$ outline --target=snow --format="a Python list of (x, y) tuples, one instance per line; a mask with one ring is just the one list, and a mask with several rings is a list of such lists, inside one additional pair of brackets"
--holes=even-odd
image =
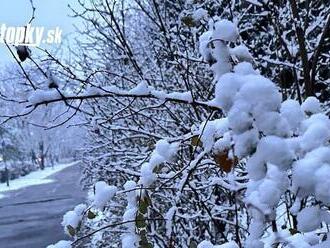
[(54, 100), (59, 99), (61, 98), (60, 94), (54, 89), (55, 90), (44, 90), (38, 89), (35, 91), (29, 96), (28, 101), (30, 103), (34, 105), (35, 105), (42, 102)]
[(204, 148), (205, 151), (211, 151), (212, 148), (214, 143), (215, 139), (222, 137), (228, 130), (229, 129), (228, 125), (228, 121), (227, 117), (222, 119), (218, 119), (216, 120), (203, 122), (200, 127), (199, 130), (200, 139)]
[(199, 8), (193, 12), (192, 17), (194, 20), (195, 21), (199, 21), (207, 16), (208, 13), (207, 10), (206, 10), (202, 8)]
[(248, 49), (245, 45), (240, 45), (230, 49), (230, 54), (236, 57), (237, 60), (241, 62), (247, 61), (245, 62), (252, 62), (253, 60), (253, 58)]
[(298, 230), (304, 232), (309, 232), (314, 230), (320, 226), (321, 221), (320, 217), (321, 217), (320, 213), (320, 209), (317, 207), (307, 207), (298, 213), (297, 218), (298, 226)]
[(287, 122), (293, 132), (296, 132), (304, 118), (304, 114), (301, 108), (301, 107), (297, 101), (289, 99), (289, 100), (284, 101), (281, 105), (281, 110), (280, 108), (281, 115)]
[(225, 132), (222, 137), (215, 142), (213, 148), (215, 152), (221, 152), (229, 149), (231, 145), (231, 133), (229, 132)]
[(235, 24), (230, 21), (226, 20), (218, 20), (214, 25), (214, 32), (212, 38), (214, 40), (219, 39), (225, 41), (235, 41), (238, 37), (238, 30)]
[(104, 94), (104, 91), (97, 87), (91, 86), (92, 87), (88, 87), (84, 93), (86, 95), (100, 95)]
[(235, 145), (234, 147), (236, 155), (241, 158), (247, 155), (256, 148), (259, 138), (256, 129), (253, 129), (246, 131), (243, 133), (235, 135), (233, 135), (233, 142)]
[(138, 239), (137, 235), (131, 234), (126, 234), (122, 235), (122, 248), (129, 248), (136, 247), (137, 241), (138, 243)]
[(147, 187), (151, 185), (156, 179), (156, 177), (154, 173), (153, 172), (153, 167), (149, 164), (151, 163), (143, 163), (141, 167), (140, 174), (141, 174), (141, 178), (140, 179), (142, 184), (146, 186)]
[(211, 55), (210, 51), (208, 47), (208, 45), (211, 39), (212, 35), (212, 31), (208, 31), (204, 33), (199, 37), (199, 51), (205, 61), (209, 61), (211, 59)]
[(231, 241), (227, 243), (225, 243), (221, 245), (213, 245), (211, 242), (207, 241), (203, 241), (196, 247), (199, 248), (237, 248), (239, 247), (235, 242)]
[(245, 0), (250, 3), (258, 6), (261, 7), (263, 6), (262, 3), (261, 3), (257, 0)]
[(152, 153), (150, 158), (148, 162), (142, 164), (140, 171), (140, 183), (142, 183), (145, 187), (149, 187), (156, 180), (156, 176), (154, 171), (156, 167), (160, 165), (165, 162), (171, 162), (177, 151), (179, 147), (179, 143), (175, 142), (171, 143), (164, 139), (157, 141), (155, 148), (155, 149)]
[(329, 203), (330, 205), (330, 164), (323, 164), (315, 173), (315, 198), (323, 202), (328, 205)]
[(117, 191), (117, 187), (113, 186), (109, 186), (106, 182), (102, 181), (100, 181), (95, 184), (95, 193), (94, 200), (92, 204), (95, 207), (101, 210), (103, 210), (103, 209), (108, 201), (113, 198)]
[(258, 75), (247, 75), (242, 77), (245, 82), (236, 97), (237, 102), (246, 104), (249, 108), (250, 112), (255, 116), (263, 112), (274, 111), (278, 110), (280, 108), (281, 100), (281, 96), (276, 87), (270, 80), (262, 76)]
[(244, 83), (240, 77), (233, 73), (227, 73), (220, 77), (215, 89), (215, 101), (219, 106), (222, 109), (227, 112), (232, 106), (234, 102), (236, 94)]
[(325, 144), (329, 141), (330, 137), (330, 131), (329, 127), (330, 126), (325, 123), (321, 122), (317, 122), (309, 127), (303, 135), (301, 141), (301, 148), (305, 151), (309, 151)]
[(136, 189), (137, 185), (134, 181), (128, 181), (124, 184), (124, 188), (126, 192), (127, 200), (127, 206), (125, 212), (123, 216), (123, 222), (128, 222), (123, 225), (126, 227), (127, 231), (128, 232), (123, 235), (122, 236), (122, 247), (125, 248), (129, 248), (134, 247), (138, 240), (138, 236), (135, 233), (135, 223), (130, 221), (135, 220), (136, 216), (137, 208), (137, 193), (135, 189)]
[(230, 62), (230, 54), (229, 49), (223, 40), (215, 40), (212, 42), (215, 48), (210, 49), (211, 56), (216, 62), (211, 67), (212, 71), (213, 71), (215, 76), (215, 80), (218, 80), (220, 76), (231, 71), (232, 67), (232, 65)]
[(275, 136), (267, 136), (263, 138), (262, 138), (259, 143), (257, 149), (256, 154), (261, 158), (263, 162), (268, 162), (285, 169), (292, 163), (294, 157), (292, 152), (286, 142), (285, 139)]
[(167, 94), (166, 93), (166, 98), (173, 99), (175, 99), (188, 102), (190, 103), (194, 100), (193, 99), (190, 91), (186, 91), (188, 92), (174, 92)]
[(234, 70), (235, 73), (237, 74), (244, 75), (253, 74), (257, 74), (257, 73), (254, 69), (251, 63), (247, 62), (242, 62), (235, 65)]
[(329, 166), (330, 168), (330, 149), (327, 147), (320, 147), (308, 153), (307, 153), (305, 157), (296, 162), (293, 166), (293, 190), (298, 191), (300, 196), (304, 197), (310, 194), (314, 194), (317, 199), (327, 204), (330, 204), (330, 193), (329, 189), (330, 183), (329, 177), (330, 173)]
[(55, 244), (47, 246), (47, 248), (71, 248), (71, 243), (73, 242), (69, 241), (66, 241), (62, 240), (60, 241)]
[(142, 81), (144, 82), (139, 83), (136, 87), (132, 89), (128, 92), (129, 94), (140, 95), (147, 95), (151, 92), (150, 91), (146, 82)]
[(239, 248), (239, 247), (234, 241), (231, 241), (229, 242), (221, 245), (217, 245), (213, 247), (215, 248)]
[(198, 248), (213, 248), (214, 246), (211, 242), (207, 241), (204, 241), (200, 243), (197, 247)]
[(173, 206), (167, 211), (166, 215), (165, 213), (166, 226), (165, 224), (166, 234), (167, 236), (171, 236), (173, 225), (173, 218), (175, 214), (176, 210), (177, 212), (177, 207)]
[(155, 151), (162, 157), (167, 161), (170, 161), (176, 153), (178, 149), (179, 144), (177, 143), (170, 143), (167, 141), (163, 139), (164, 140), (159, 140), (156, 144)]
[[(4, 183), (0, 184), (0, 193), (16, 190), (27, 187), (37, 185), (45, 184), (54, 182), (56, 180), (48, 178), (49, 177), (54, 174), (66, 168), (77, 164), (79, 162), (71, 162), (73, 163), (60, 164), (53, 167), (55, 168), (47, 167), (43, 170), (34, 171), (27, 175), (14, 180), (10, 181), (10, 185), (9, 187)], [(6, 196), (0, 194), (0, 198)]]
[(308, 114), (315, 114), (321, 112), (321, 108), (320, 103), (316, 97), (309, 97), (302, 103), (301, 107), (304, 112)]
[(72, 228), (76, 229), (79, 225), (83, 217), (83, 213), (86, 209), (88, 207), (84, 204), (78, 204), (72, 211), (68, 211), (63, 217), (61, 224), (64, 227), (65, 233), (69, 235), (70, 236), (74, 236), (73, 233), (70, 233), (69, 226)]

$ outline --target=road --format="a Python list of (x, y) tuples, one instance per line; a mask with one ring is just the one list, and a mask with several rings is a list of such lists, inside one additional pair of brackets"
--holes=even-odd
[(64, 233), (61, 224), (63, 214), (71, 209), (78, 204), (84, 202), (84, 194), (80, 189), (79, 182), (80, 174), (79, 165), (74, 165), (63, 170), (49, 177), (56, 180), (55, 182), (48, 184), (32, 186), (19, 190), (11, 192), (9, 197), (4, 198), (0, 200), (0, 248), (44, 248), (51, 244), (63, 239), (69, 239)]

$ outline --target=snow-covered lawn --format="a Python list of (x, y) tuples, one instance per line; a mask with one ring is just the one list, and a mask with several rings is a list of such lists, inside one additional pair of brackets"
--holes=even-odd
[(14, 190), (17, 190), (26, 187), (36, 185), (45, 184), (49, 183), (54, 182), (54, 180), (49, 178), (48, 177), (70, 166), (72, 166), (78, 163), (79, 162), (74, 162), (70, 163), (60, 164), (54, 166), (54, 168), (48, 167), (43, 170), (34, 171), (27, 175), (14, 180), (10, 181), (10, 185), (11, 186), (7, 187), (6, 183), (0, 183), (0, 195), (0, 199), (6, 196), (2, 194), (1, 193), (2, 193)]

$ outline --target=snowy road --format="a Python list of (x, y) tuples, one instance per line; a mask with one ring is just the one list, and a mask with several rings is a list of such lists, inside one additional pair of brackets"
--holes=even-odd
[(49, 177), (56, 180), (55, 182), (41, 185), (28, 187), (11, 193), (10, 197), (0, 199), (0, 248), (44, 248), (48, 245), (62, 239), (67, 239), (63, 232), (63, 228), (60, 224), (64, 213), (83, 201), (84, 197), (84, 193), (80, 189), (78, 183), (80, 176), (79, 166), (75, 165), (67, 168)]

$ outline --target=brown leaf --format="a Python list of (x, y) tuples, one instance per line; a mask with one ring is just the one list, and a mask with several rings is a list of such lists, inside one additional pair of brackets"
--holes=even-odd
[(192, 16), (190, 15), (186, 16), (185, 16), (181, 18), (181, 20), (185, 25), (189, 27), (193, 27), (197, 25), (196, 24)]
[(215, 161), (219, 166), (222, 170), (228, 173), (232, 170), (232, 168), (236, 165), (238, 161), (237, 157), (234, 157), (233, 159), (228, 156), (229, 151), (227, 149), (226, 151), (220, 152), (214, 155), (214, 159)]
[(289, 231), (291, 235), (296, 235), (294, 234), (301, 233), (299, 231), (293, 228), (289, 228)]
[(200, 139), (199, 135), (196, 135), (192, 137), (191, 140), (191, 145), (194, 146), (200, 146), (201, 148), (202, 144), (202, 143)]

